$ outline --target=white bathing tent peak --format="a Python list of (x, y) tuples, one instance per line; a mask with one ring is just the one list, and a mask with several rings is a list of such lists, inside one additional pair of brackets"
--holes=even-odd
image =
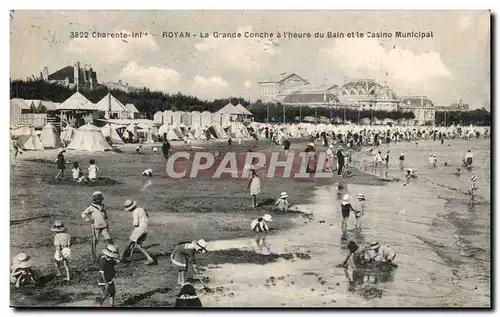
[(95, 152), (112, 150), (111, 146), (107, 142), (101, 131), (101, 129), (89, 123), (78, 129), (72, 142), (68, 145), (67, 149)]
[(121, 138), (116, 130), (117, 126), (109, 123), (107, 124), (101, 128), (101, 131), (104, 137), (106, 138), (110, 138), (112, 144), (124, 144), (123, 140)]
[(129, 110), (116, 98), (109, 93), (96, 104), (97, 110), (105, 112), (105, 118), (109, 120), (112, 116), (112, 114), (117, 114), (118, 118), (127, 118)]
[(59, 135), (56, 129), (52, 124), (48, 123), (48, 124), (44, 126), (41, 132), (40, 139), (42, 143), (44, 148), (58, 148), (63, 146), (63, 144)]
[(235, 106), (238, 111), (239, 111), (244, 115), (249, 116), (253, 116), (253, 114), (247, 109), (242, 105), (239, 103)]

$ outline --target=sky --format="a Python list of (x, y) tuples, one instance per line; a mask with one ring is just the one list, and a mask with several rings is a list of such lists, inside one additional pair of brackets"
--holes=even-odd
[[(238, 96), (255, 100), (259, 98), (257, 81), (285, 72), (297, 74), (314, 85), (333, 84), (342, 85), (350, 80), (361, 78), (371, 78), (392, 88), (398, 96), (414, 95), (427, 96), (438, 106), (445, 106), (460, 100), (474, 108), (490, 107), (490, 11), (19, 11), (11, 12), (10, 39), (10, 78), (15, 79), (36, 76), (47, 66), (50, 73), (79, 61), (83, 65), (90, 65), (96, 70), (99, 82), (123, 80), (133, 86), (174, 93), (178, 91), (204, 99), (224, 98)], [(148, 37), (122, 39), (97, 39), (91, 37), (93, 32), (148, 32)], [(274, 38), (214, 38), (214, 32), (262, 32), (273, 33)], [(432, 32), (434, 37), (422, 39), (394, 38), (397, 31), (407, 32), (416, 31)], [(276, 38), (278, 32), (312, 33), (312, 38)], [(162, 38), (164, 32), (191, 32), (191, 38)], [(367, 38), (367, 32), (391, 32), (393, 38)], [(87, 39), (70, 38), (71, 32), (90, 32)], [(346, 37), (342, 39), (327, 38), (327, 32), (344, 32)], [(364, 38), (347, 38), (348, 32), (363, 32)], [(325, 38), (314, 38), (316, 32), (324, 32)], [(208, 33), (208, 38), (202, 38), (199, 33)]]

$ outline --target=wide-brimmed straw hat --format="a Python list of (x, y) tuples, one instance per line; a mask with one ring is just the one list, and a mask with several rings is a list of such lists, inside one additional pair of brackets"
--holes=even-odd
[(49, 229), (54, 232), (66, 232), (66, 228), (64, 226), (63, 222), (59, 220), (55, 220), (53, 227), (53, 228)]
[(113, 245), (109, 244), (106, 249), (103, 249), (102, 252), (105, 255), (116, 260), (119, 260), (120, 258), (120, 254), (117, 248)]
[(16, 255), (13, 260), (14, 264), (15, 265), (19, 268), (30, 268), (32, 265), (32, 260), (30, 256), (29, 256), (25, 253), (20, 253)]
[(346, 204), (350, 203), (350, 197), (347, 193), (346, 195), (344, 195), (341, 202), (342, 204)]
[(126, 200), (124, 204), (124, 209), (127, 211), (132, 211), (137, 205), (136, 201), (128, 200)]
[(196, 241), (196, 245), (200, 248), (205, 251), (209, 251), (207, 249), (208, 243), (203, 239), (198, 239), (200, 240)]
[(361, 200), (365, 200), (365, 198), (364, 194), (360, 193), (358, 193), (357, 196), (357, 198)]
[(378, 242), (373, 242), (370, 244), (370, 248), (374, 250), (378, 249), (380, 246)]
[(289, 195), (285, 192), (281, 192), (280, 197), (281, 198), (287, 198), (288, 196)]
[(333, 148), (334, 146), (331, 144), (330, 143), (329, 148)]
[(268, 214), (265, 214), (262, 218), (267, 222), (272, 222), (272, 216)]

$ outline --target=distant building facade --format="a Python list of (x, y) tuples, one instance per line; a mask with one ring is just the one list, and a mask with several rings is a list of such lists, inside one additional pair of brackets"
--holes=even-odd
[(97, 74), (90, 65), (84, 65), (84, 67), (81, 67), (80, 62), (76, 62), (73, 66), (67, 66), (52, 73), (49, 73), (48, 67), (44, 67), (44, 69), (41, 75), (42, 79), (50, 83), (55, 83), (67, 87), (71, 89), (94, 90), (98, 85), (98, 81)]
[(105, 82), (101, 84), (111, 89), (120, 90), (127, 93), (133, 92), (137, 92), (141, 90), (141, 88), (138, 88), (130, 86), (128, 83), (124, 83), (120, 80), (117, 81), (119, 82)]
[(338, 95), (339, 100), (341, 104), (352, 107), (360, 108), (360, 110), (374, 110), (393, 111), (397, 110), (400, 102), (400, 100), (394, 91), (388, 85), (381, 85), (372, 79), (356, 79), (346, 82), (340, 89)]
[(274, 102), (278, 100), (277, 96), (287, 90), (307, 85), (309, 85), (309, 82), (301, 77), (294, 73), (282, 73), (278, 75), (273, 77), (258, 81), (260, 99), (263, 103)]
[(420, 125), (430, 123), (434, 123), (435, 119), (435, 115), (436, 109), (433, 102), (425, 96), (406, 96), (401, 99), (400, 110), (403, 111), (409, 111), (413, 112), (415, 116), (414, 123)]

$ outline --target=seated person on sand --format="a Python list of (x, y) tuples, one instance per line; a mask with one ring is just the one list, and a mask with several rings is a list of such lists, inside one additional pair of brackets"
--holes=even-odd
[(20, 253), (13, 258), (13, 264), (11, 268), (10, 280), (11, 284), (14, 284), (16, 288), (22, 287), (23, 286), (32, 284), (36, 285), (38, 281), (36, 276), (32, 268), (32, 258), (25, 253)]
[(460, 176), (461, 174), (461, 168), (459, 167), (458, 166), (453, 174), (457, 176)]
[(79, 164), (78, 162), (74, 162), (73, 165), (72, 173), (73, 181), (75, 181), (77, 183), (84, 183), (86, 182), (86, 178), (84, 174), (82, 172), (79, 166)]
[(142, 172), (142, 176), (147, 176), (152, 177), (152, 173), (153, 173), (152, 169), (147, 169)]
[(393, 263), (395, 256), (396, 258), (396, 253), (392, 251), (389, 247), (385, 245), (381, 245), (377, 242), (373, 242), (370, 244), (370, 248), (368, 254), (370, 255), (370, 259), (376, 262), (386, 262)]
[(287, 212), (289, 209), (291, 205), (291, 204), (288, 200), (288, 195), (286, 192), (282, 192), (280, 195), (280, 196), (275, 203), (272, 209), (280, 212)]
[(408, 178), (408, 180), (412, 178), (414, 179), (418, 177), (418, 170), (416, 169), (415, 169), (410, 168), (406, 169), (406, 174), (405, 176), (407, 180)]

